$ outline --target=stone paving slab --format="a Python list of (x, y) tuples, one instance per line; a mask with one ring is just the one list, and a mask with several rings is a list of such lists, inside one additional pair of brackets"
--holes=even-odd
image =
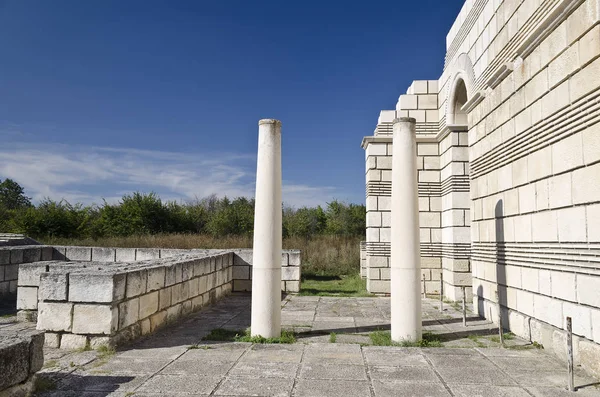
[[(326, 397), (443, 396), (528, 397), (600, 396), (599, 382), (577, 370), (576, 385), (583, 386), (575, 395), (566, 391), (567, 374), (563, 364), (538, 349), (518, 350), (479, 346), (486, 337), (496, 332), (491, 324), (473, 317), (465, 331), (481, 334), (481, 340), (467, 339), (460, 317), (448, 304), (446, 312), (440, 313), (433, 303), (424, 304), (426, 326), (436, 327), (444, 339), (445, 347), (460, 342), (465, 348), (427, 348), (367, 346), (369, 331), (390, 326), (385, 314), (389, 307), (389, 298), (348, 298), (288, 297), (283, 303), (283, 317), (292, 322), (305, 320), (298, 343), (291, 345), (253, 345), (248, 343), (208, 342), (201, 339), (213, 329), (229, 326), (233, 329), (241, 329), (249, 324), (249, 296), (232, 295), (219, 303), (110, 356), (103, 356), (94, 351), (74, 352), (46, 349), (46, 367), (40, 375), (52, 381), (56, 389), (43, 392), (39, 396), (129, 397), (158, 396), (253, 396)], [(337, 334), (336, 343), (329, 343), (331, 329), (319, 326), (328, 323), (333, 325), (344, 324), (351, 333)], [(373, 320), (368, 317), (368, 312), (374, 308), (381, 311)], [(527, 342), (516, 339), (508, 342), (518, 346)], [(364, 333), (359, 329), (364, 326), (369, 328)], [(486, 346), (495, 346), (491, 340)], [(296, 319), (292, 313), (300, 313)]]

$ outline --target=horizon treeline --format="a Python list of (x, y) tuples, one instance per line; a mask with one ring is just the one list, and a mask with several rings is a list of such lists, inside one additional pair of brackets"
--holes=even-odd
[[(135, 192), (123, 196), (116, 205), (105, 202), (101, 205), (72, 204), (66, 201), (56, 201), (46, 198), (35, 206), (18, 183), (10, 179), (0, 180), (0, 232), (24, 234), (39, 239), (46, 237), (73, 238), (83, 238), (122, 237), (140, 235), (171, 234), (207, 234), (214, 237), (235, 236), (252, 236), (254, 223), (254, 199), (242, 197), (234, 198), (211, 196), (186, 202), (164, 201), (156, 194)], [(284, 205), (282, 209), (283, 237), (298, 237), (309, 238), (321, 235), (332, 235), (358, 237), (365, 236), (365, 205), (349, 204), (334, 200), (325, 206), (295, 208)]]

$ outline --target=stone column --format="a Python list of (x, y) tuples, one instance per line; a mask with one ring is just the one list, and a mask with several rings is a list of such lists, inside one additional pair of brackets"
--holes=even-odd
[(259, 121), (259, 133), (255, 206), (252, 283), (251, 336), (262, 336), (266, 338), (277, 337), (281, 336), (281, 269), (282, 247), (282, 202), (281, 193), (282, 187), (281, 164), (281, 122), (273, 119), (264, 119)]
[(400, 118), (394, 120), (393, 134), (391, 226), (391, 333), (392, 341), (399, 342), (403, 340), (417, 341), (422, 338), (422, 323), (420, 285), (420, 243), (418, 193), (415, 125), (415, 118)]

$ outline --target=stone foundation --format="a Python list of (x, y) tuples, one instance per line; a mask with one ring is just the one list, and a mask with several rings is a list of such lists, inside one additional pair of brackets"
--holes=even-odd
[(21, 397), (25, 397), (31, 389), (33, 375), (42, 368), (44, 360), (43, 352), (44, 338), (44, 333), (37, 331), (22, 331), (18, 332), (0, 330), (0, 396)]
[[(164, 325), (214, 302), (223, 295), (235, 291), (250, 291), (252, 284), (252, 249), (228, 250), (199, 250), (143, 249), (57, 246), (28, 248), (27, 249), (50, 252), (53, 260), (19, 264), (17, 306), (19, 319), (37, 322), (37, 329), (46, 331), (46, 342), (49, 346), (73, 349), (90, 345), (94, 347), (104, 344), (116, 345), (149, 333)], [(282, 254), (282, 292), (298, 292), (300, 288), (300, 271), (301, 259), (299, 251), (286, 250)]]

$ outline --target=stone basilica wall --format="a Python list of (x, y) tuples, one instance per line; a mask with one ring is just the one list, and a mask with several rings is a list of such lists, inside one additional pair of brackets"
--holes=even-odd
[[(368, 286), (372, 292), (389, 292), (389, 250), (375, 248), (389, 246), (389, 212), (389, 160), (392, 120), (397, 117), (414, 117), (417, 121), (422, 267), (433, 278), (443, 272), (444, 294), (451, 299), (458, 299), (461, 286), (472, 287), (474, 305), (481, 316), (496, 319), (496, 292), (499, 296), (505, 325), (518, 335), (539, 343), (559, 355), (564, 354), (565, 317), (572, 316), (576, 343), (576, 360), (597, 375), (600, 371), (600, 180), (600, 0), (472, 0), (466, 2), (447, 37), (447, 51), (444, 71), (438, 81), (415, 81), (405, 95), (401, 95), (395, 110), (382, 111), (373, 137), (365, 137), (367, 188), (367, 239), (364, 250)], [(428, 109), (437, 101), (437, 109)]]

